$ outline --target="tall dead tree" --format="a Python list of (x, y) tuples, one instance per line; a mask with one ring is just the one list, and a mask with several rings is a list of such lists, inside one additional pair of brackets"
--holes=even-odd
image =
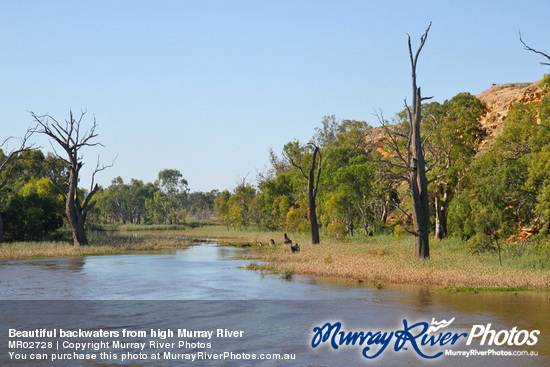
[(424, 141), (426, 137), (421, 134), (422, 113), (421, 109), (422, 101), (433, 97), (421, 97), (421, 90), (416, 81), (416, 70), (418, 58), (426, 40), (431, 24), (431, 22), (422, 37), (417, 51), (413, 53), (410, 36), (408, 34), (408, 45), (411, 64), (413, 97), (411, 106), (405, 104), (410, 125), (403, 123), (390, 127), (385, 121), (381, 114), (377, 115), (387, 135), (384, 145), (391, 151), (388, 157), (381, 162), (386, 164), (390, 183), (394, 185), (404, 181), (408, 181), (411, 201), (411, 211), (410, 215), (396, 200), (391, 200), (391, 205), (405, 215), (407, 221), (412, 223), (414, 230), (410, 230), (403, 226), (405, 230), (415, 236), (415, 258), (420, 259), (429, 258), (429, 206), (428, 181), (426, 176), (427, 168), (424, 152)]
[[(13, 162), (19, 157), (21, 153), (35, 149), (33, 144), (28, 145), (28, 140), (33, 133), (35, 132), (35, 128), (28, 128), (23, 138), (21, 138), (21, 142), (18, 147), (11, 150), (6, 153), (3, 153), (3, 158), (0, 163), (0, 189), (4, 188), (7, 183), (12, 171), (13, 167), (14, 167)], [(3, 223), (1, 212), (0, 213), (0, 243), (4, 243), (5, 241)], [(13, 138), (11, 137), (6, 139), (0, 144), (0, 148), (5, 146), (9, 143), (7, 142)]]
[(51, 182), (65, 198), (65, 211), (72, 230), (74, 245), (87, 245), (88, 242), (84, 228), (86, 216), (96, 203), (92, 198), (98, 190), (98, 185), (94, 183), (95, 174), (110, 166), (99, 166), (99, 160), (92, 174), (90, 189), (85, 196), (79, 193), (78, 186), (81, 168), (84, 164), (78, 151), (85, 147), (102, 146), (102, 144), (91, 141), (97, 137), (96, 131), (97, 123), (94, 116), (92, 127), (87, 131), (82, 128), (81, 123), (87, 111), (82, 111), (77, 120), (71, 110), (69, 118), (62, 124), (49, 115), (38, 116), (31, 112), (32, 116), (39, 126), (38, 132), (46, 135), (58, 144), (65, 151), (66, 159), (53, 150), (56, 158), (62, 160), (68, 168), (67, 174), (63, 177), (59, 177), (56, 170), (52, 170)]
[(307, 188), (308, 196), (308, 215), (310, 223), (312, 244), (319, 244), (320, 242), (319, 228), (316, 211), (316, 199), (321, 171), (322, 155), (319, 147), (312, 142), (307, 145), (311, 145), (313, 149), (312, 157), (306, 174), (302, 166), (301, 160), (302, 156), (300, 153), (297, 163), (292, 156), (289, 156), (290, 161), (293, 166), (299, 169), (301, 173), (308, 183)]
[(414, 55), (412, 49), (410, 35), (408, 35), (408, 45), (411, 64), (412, 76), (412, 85), (413, 93), (412, 106), (407, 107), (411, 124), (411, 130), (409, 140), (409, 144), (412, 157), (412, 161), (409, 171), (409, 181), (412, 203), (412, 217), (415, 234), (415, 257), (419, 259), (429, 258), (429, 206), (428, 183), (426, 176), (426, 167), (422, 142), (422, 136), (420, 131), (422, 118), (421, 107), (422, 101), (433, 97), (421, 97), (421, 88), (417, 86), (417, 79), (416, 70), (418, 57), (423, 47), (430, 29), (431, 22), (422, 37), (419, 47)]

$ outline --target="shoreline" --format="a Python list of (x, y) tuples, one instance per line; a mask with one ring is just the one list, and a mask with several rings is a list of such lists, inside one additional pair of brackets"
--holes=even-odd
[[(440, 290), (454, 292), (526, 292), (550, 291), (550, 270), (543, 268), (538, 269), (533, 266), (547, 259), (529, 258), (515, 258), (512, 252), (505, 252), (502, 267), (498, 261), (498, 254), (490, 252), (479, 255), (469, 254), (462, 240), (450, 239), (431, 243), (431, 258), (427, 260), (415, 260), (413, 256), (413, 238), (406, 236), (380, 235), (372, 237), (361, 237), (345, 242), (323, 239), (320, 245), (312, 245), (305, 236), (289, 233), (290, 237), (300, 244), (301, 251), (293, 254), (287, 245), (282, 244), (282, 233), (263, 231), (228, 231), (225, 227), (208, 225), (189, 228), (162, 230), (151, 230), (145, 226), (139, 231), (129, 231), (113, 229), (91, 233), (91, 246), (75, 247), (69, 242), (24, 242), (0, 244), (0, 258), (8, 259), (70, 257), (133, 254), (191, 245), (190, 238), (216, 239), (220, 245), (245, 246), (255, 250), (241, 258), (252, 261), (248, 269), (263, 270), (282, 275), (286, 280), (297, 275), (325, 278), (332, 278), (371, 285), (381, 289), (385, 284), (422, 285), (432, 286)], [(268, 240), (275, 238), (276, 247), (268, 246)], [(262, 261), (261, 265), (253, 262)], [(260, 250), (259, 241), (263, 244)]]

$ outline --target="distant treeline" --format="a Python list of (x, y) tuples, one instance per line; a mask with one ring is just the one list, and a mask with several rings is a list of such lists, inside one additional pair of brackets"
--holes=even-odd
[[(219, 195), (216, 190), (207, 193), (199, 192), (189, 192), (188, 184), (179, 171), (171, 169), (166, 169), (159, 172), (157, 181), (145, 183), (141, 180), (131, 179), (130, 183), (125, 183), (121, 177), (116, 177), (108, 188), (100, 187), (95, 197), (96, 204), (88, 215), (87, 226), (98, 226), (106, 224), (174, 224), (183, 223), (187, 216), (202, 219), (214, 216), (214, 199)], [(52, 170), (56, 170), (61, 177), (66, 169), (61, 162), (50, 154), (46, 156), (39, 150), (21, 152), (19, 158), (12, 163), (10, 169), (5, 172), (11, 174), (5, 187), (0, 191), (0, 205), (4, 228), (4, 233), (6, 241), (21, 240), (41, 240), (55, 237), (66, 220), (64, 207), (66, 201), (49, 180)], [(5, 158), (0, 150), (0, 159)]]

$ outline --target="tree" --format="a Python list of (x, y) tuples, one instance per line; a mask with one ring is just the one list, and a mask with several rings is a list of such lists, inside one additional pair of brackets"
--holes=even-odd
[(230, 192), (227, 190), (223, 190), (219, 196), (215, 198), (214, 202), (215, 204), (215, 208), (217, 216), (221, 223), (226, 225), (226, 228), (229, 229), (231, 223), (229, 213), (229, 205), (228, 203), (231, 196)]
[(458, 188), (466, 172), (482, 141), (486, 137), (487, 133), (478, 120), (486, 110), (485, 104), (469, 93), (460, 93), (441, 104), (434, 102), (426, 106), (424, 114), (428, 116), (423, 123), (424, 127), (424, 134), (430, 137), (424, 141), (427, 159), (434, 168), (428, 174), (429, 183), (433, 183), (430, 195), (432, 197), (435, 211), (435, 239), (440, 240), (446, 237), (448, 233), (447, 226), (448, 211), (451, 200)]
[(286, 156), (294, 167), (298, 168), (302, 175), (308, 181), (307, 189), (308, 211), (308, 215), (310, 223), (312, 244), (320, 244), (319, 228), (316, 210), (316, 198), (318, 191), (319, 180), (321, 175), (322, 161), (322, 156), (319, 148), (315, 143), (311, 142), (307, 144), (313, 148), (313, 150), (307, 171), (307, 175), (304, 171), (304, 167), (302, 165), (302, 153), (300, 152), (299, 145), (294, 144), (285, 146), (287, 149), (285, 152)]
[(157, 184), (168, 201), (169, 205), (164, 205), (166, 217), (171, 224), (176, 223), (181, 216), (185, 217), (184, 206), (188, 193), (188, 182), (183, 176), (179, 170), (173, 169), (165, 169), (159, 172)]
[(84, 227), (88, 212), (95, 206), (96, 202), (91, 200), (99, 188), (94, 182), (95, 174), (113, 165), (105, 166), (100, 166), (98, 162), (92, 174), (90, 190), (84, 194), (78, 189), (81, 168), (84, 164), (80, 155), (80, 150), (85, 147), (93, 147), (101, 144), (93, 141), (97, 136), (96, 129), (98, 125), (94, 116), (92, 127), (87, 131), (83, 130), (81, 123), (87, 111), (82, 111), (78, 119), (74, 118), (72, 109), (69, 113), (69, 119), (63, 124), (59, 122), (50, 115), (39, 116), (31, 112), (32, 116), (39, 126), (37, 131), (47, 136), (57, 143), (66, 154), (66, 158), (61, 157), (56, 151), (55, 157), (67, 164), (68, 172), (61, 177), (58, 176), (56, 171), (52, 170), (51, 182), (65, 198), (65, 211), (72, 230), (74, 246), (88, 245)]
[(391, 129), (380, 114), (378, 117), (388, 136), (387, 147), (391, 152), (384, 162), (389, 166), (388, 172), (396, 181), (404, 179), (408, 180), (411, 203), (411, 214), (407, 213), (399, 204), (394, 201), (393, 206), (402, 212), (413, 225), (413, 231), (404, 229), (415, 236), (415, 258), (420, 259), (429, 258), (429, 203), (428, 182), (426, 174), (427, 168), (424, 153), (424, 147), (423, 140), (427, 137), (421, 133), (422, 111), (422, 101), (433, 97), (421, 97), (421, 89), (417, 85), (417, 79), (416, 70), (418, 58), (427, 38), (431, 23), (421, 37), (419, 46), (415, 54), (413, 53), (410, 35), (408, 35), (408, 46), (412, 72), (412, 88), (413, 92), (412, 105), (408, 106), (405, 102), (409, 123), (404, 122)]
[(27, 182), (9, 197), (5, 207), (6, 219), (5, 223), (6, 239), (11, 240), (30, 240), (37, 241), (45, 239), (63, 225), (63, 200), (58, 192), (47, 178), (38, 178), (27, 177)]
[[(22, 153), (33, 149), (33, 145), (28, 145), (28, 140), (33, 133), (35, 132), (35, 128), (29, 128), (22, 139), (20, 144), (18, 147), (11, 150), (6, 154), (0, 149), (0, 191), (7, 183), (13, 168), (13, 163), (20, 155)], [(4, 233), (3, 222), (2, 217), (0, 212), (0, 243), (5, 242)], [(0, 148), (6, 146), (11, 137), (6, 139), (0, 144)]]
[(421, 107), (422, 101), (432, 97), (421, 97), (421, 88), (417, 86), (416, 75), (416, 69), (418, 57), (425, 42), (431, 25), (431, 23), (421, 38), (421, 42), (414, 56), (412, 50), (410, 36), (408, 36), (408, 43), (412, 72), (412, 84), (413, 90), (412, 109), (408, 106), (408, 110), (411, 123), (411, 134), (409, 139), (409, 143), (411, 147), (411, 156), (412, 160), (409, 165), (409, 181), (412, 203), (412, 216), (415, 233), (415, 257), (419, 259), (429, 258), (429, 203), (428, 186), (422, 141), (421, 131), (422, 112)]
[(462, 192), (458, 193), (451, 204), (450, 213), (450, 228), (462, 237), (469, 240), (469, 244), (473, 249), (484, 250), (498, 244), (495, 234), (505, 239), (516, 235), (524, 228), (534, 232), (547, 231), (549, 222), (549, 189), (550, 181), (548, 171), (550, 167), (550, 137), (547, 126), (550, 126), (550, 76), (546, 76), (541, 84), (542, 98), (539, 102), (529, 103), (515, 103), (509, 112), (501, 133), (487, 143), (482, 151), (475, 156), (461, 184)]
[(256, 190), (251, 185), (246, 183), (246, 176), (235, 189), (233, 195), (231, 195), (227, 202), (229, 219), (232, 227), (239, 228), (246, 228), (249, 226), (251, 218), (251, 205), (256, 194)]

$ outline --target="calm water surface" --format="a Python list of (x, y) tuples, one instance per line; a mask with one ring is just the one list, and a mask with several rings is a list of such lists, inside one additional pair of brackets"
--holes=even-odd
[[(277, 363), (287, 365), (344, 366), (371, 363), (360, 356), (360, 348), (335, 351), (324, 347), (314, 350), (309, 347), (312, 327), (339, 320), (351, 330), (397, 330), (403, 327), (402, 319), (411, 322), (454, 319), (453, 332), (469, 332), (473, 325), (491, 323), (494, 330), (513, 329), (540, 330), (541, 334), (535, 350), (539, 350), (540, 357), (470, 358), (444, 357), (445, 365), (478, 365), (511, 366), (550, 365), (550, 302), (548, 293), (505, 294), (499, 293), (466, 294), (436, 292), (425, 287), (394, 286), (378, 289), (358, 284), (301, 277), (286, 281), (276, 276), (238, 268), (249, 262), (234, 259), (248, 250), (216, 246), (212, 242), (200, 245), (153, 254), (102, 256), (74, 258), (17, 260), (0, 260), (0, 289), (4, 318), (12, 322), (22, 315), (39, 317), (46, 306), (54, 319), (35, 323), (37, 327), (59, 327), (59, 317), (68, 322), (78, 320), (84, 312), (78, 308), (87, 305), (86, 314), (108, 317), (104, 309), (127, 308), (124, 312), (111, 315), (112, 319), (130, 328), (171, 328), (182, 313), (192, 315), (197, 329), (215, 328), (221, 323), (241, 329), (244, 318), (256, 334), (242, 346), (254, 350), (269, 348), (285, 349), (296, 352), (300, 361)], [(392, 365), (407, 365), (414, 353), (396, 353), (388, 350), (380, 360)], [(13, 303), (6, 300), (31, 301), (15, 303), (23, 311), (13, 310)], [(104, 301), (81, 303), (76, 300)], [(275, 362), (263, 362), (269, 366)], [(249, 365), (262, 365), (258, 362)]]

